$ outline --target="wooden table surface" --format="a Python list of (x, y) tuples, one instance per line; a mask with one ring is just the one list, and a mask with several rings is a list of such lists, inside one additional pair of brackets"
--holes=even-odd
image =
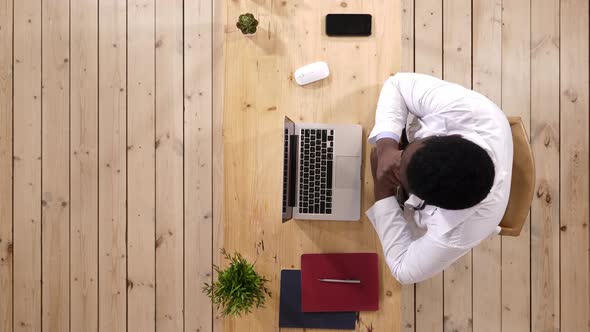
[[(281, 224), (282, 134), (284, 115), (298, 122), (361, 124), (365, 138), (373, 125), (375, 108), (381, 86), (387, 77), (399, 70), (401, 48), (400, 1), (380, 0), (353, 1), (345, 0), (235, 0), (227, 2), (227, 19), (225, 31), (225, 100), (223, 137), (224, 141), (224, 247), (231, 251), (239, 251), (252, 261), (256, 260), (256, 269), (269, 279), (273, 295), (264, 308), (241, 318), (225, 319), (224, 331), (278, 331), (280, 269), (300, 268), (300, 255), (306, 253), (349, 252), (378, 252), (380, 259), (380, 310), (376, 312), (362, 312), (356, 331), (398, 331), (400, 327), (400, 286), (392, 277), (384, 260), (379, 240), (364, 213), (373, 203), (372, 182), (368, 160), (370, 146), (363, 142), (364, 159), (363, 170), (362, 220), (357, 222), (293, 221)], [(331, 38), (325, 35), (325, 15), (329, 13), (368, 13), (373, 15), (373, 33), (371, 37)], [(297, 86), (291, 74), (298, 67), (320, 60), (328, 62), (332, 73), (328, 79), (303, 87)], [(254, 37), (244, 37), (234, 24), (240, 13), (252, 12), (260, 21), (258, 32)]]

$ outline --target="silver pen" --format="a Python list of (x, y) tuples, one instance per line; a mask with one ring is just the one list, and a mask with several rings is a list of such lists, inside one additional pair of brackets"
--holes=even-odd
[(356, 284), (360, 284), (361, 282), (360, 280), (348, 279), (317, 279), (322, 282), (337, 283), (341, 283)]

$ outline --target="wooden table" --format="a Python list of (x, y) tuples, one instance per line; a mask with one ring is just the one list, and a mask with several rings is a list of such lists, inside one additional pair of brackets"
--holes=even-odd
[[(358, 123), (363, 125), (365, 138), (373, 125), (375, 108), (381, 86), (387, 77), (399, 70), (401, 42), (399, 0), (306, 0), (228, 0), (225, 46), (224, 175), (224, 246), (231, 251), (237, 250), (256, 263), (256, 269), (269, 279), (273, 295), (265, 307), (245, 317), (224, 320), (224, 331), (278, 331), (280, 271), (285, 268), (300, 268), (300, 255), (304, 253), (348, 252), (377, 252), (380, 257), (380, 311), (361, 313), (357, 331), (398, 331), (400, 327), (400, 286), (392, 277), (383, 258), (380, 242), (364, 212), (361, 222), (292, 221), (281, 224), (282, 132), (284, 114), (298, 122), (343, 123)], [(373, 33), (372, 37), (332, 38), (325, 36), (325, 15), (329, 13), (368, 13), (373, 15)], [(328, 79), (303, 87), (297, 86), (292, 77), (292, 72), (298, 67), (319, 60), (328, 61), (332, 74)], [(234, 24), (240, 13), (252, 12), (260, 21), (258, 32), (254, 37), (244, 37)], [(365, 161), (363, 168), (363, 212), (373, 204), (372, 183), (370, 169)], [(367, 162), (371, 147), (364, 142), (364, 155)]]

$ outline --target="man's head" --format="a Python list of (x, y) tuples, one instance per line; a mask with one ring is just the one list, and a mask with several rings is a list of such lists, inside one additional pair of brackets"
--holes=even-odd
[(493, 162), (485, 150), (476, 144), (457, 135), (451, 136), (436, 136), (416, 141), (406, 147), (402, 155), (400, 166), (401, 179), (402, 185), (408, 193), (417, 195), (428, 204), (451, 210), (457, 210), (471, 207), (482, 201), (489, 193), (493, 184), (495, 174)]

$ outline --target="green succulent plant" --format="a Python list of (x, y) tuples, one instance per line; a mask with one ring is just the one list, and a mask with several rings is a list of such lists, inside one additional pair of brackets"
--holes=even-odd
[(247, 13), (239, 16), (238, 22), (236, 24), (237, 27), (241, 30), (243, 34), (253, 34), (257, 31), (257, 27), (259, 23), (256, 19), (253, 14), (249, 13)]
[(218, 276), (216, 281), (204, 284), (203, 291), (211, 300), (213, 304), (217, 306), (217, 310), (221, 310), (222, 316), (240, 316), (251, 312), (254, 307), (259, 308), (264, 307), (267, 295), (271, 297), (271, 291), (266, 287), (267, 279), (256, 272), (254, 268), (254, 264), (249, 263), (241, 254), (237, 253), (231, 255), (223, 248), (220, 253), (230, 262), (228, 267), (223, 270), (214, 265), (214, 269)]

